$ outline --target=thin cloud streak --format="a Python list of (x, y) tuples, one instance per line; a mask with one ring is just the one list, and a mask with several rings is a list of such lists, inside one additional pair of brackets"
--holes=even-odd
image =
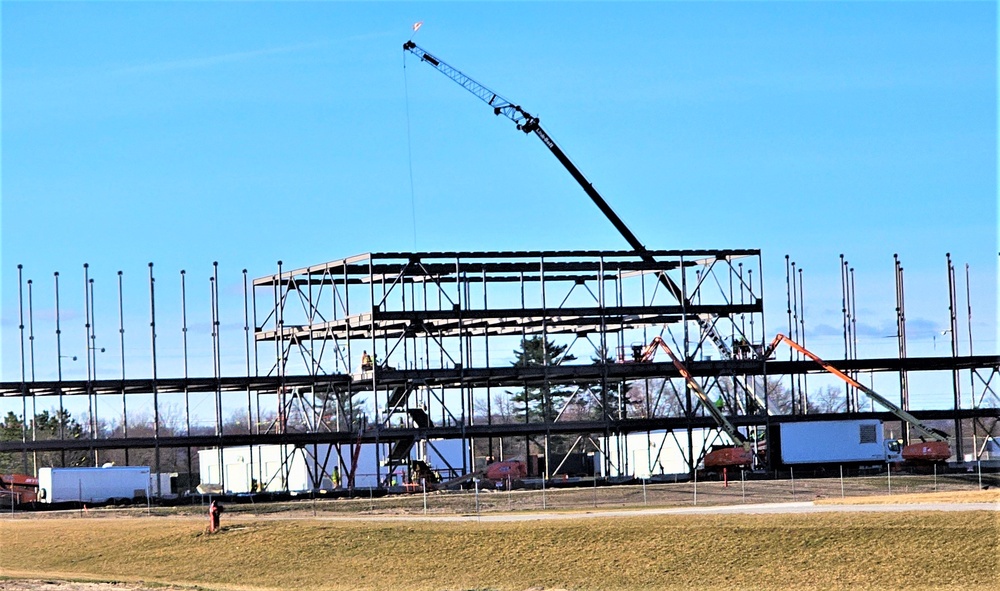
[(156, 62), (123, 67), (110, 71), (114, 75), (137, 75), (210, 68), (222, 64), (244, 62), (263, 57), (297, 52), (321, 47), (331, 44), (330, 40), (310, 43), (300, 44), (282, 47), (236, 52), (204, 57)]

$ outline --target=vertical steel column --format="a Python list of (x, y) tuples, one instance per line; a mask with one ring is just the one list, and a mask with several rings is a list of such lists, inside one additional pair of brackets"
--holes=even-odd
[[(894, 253), (895, 286), (896, 292), (897, 340), (899, 358), (904, 360), (907, 356), (906, 345), (905, 310), (903, 268), (898, 257), (898, 253)], [(908, 378), (907, 371), (901, 367), (899, 372), (900, 394), (900, 405), (903, 410), (908, 411), (909, 407)], [(901, 432), (904, 445), (909, 445), (909, 433), (910, 427), (909, 423), (903, 421), (901, 425)]]
[[(123, 438), (128, 439), (127, 396), (125, 385), (126, 374), (125, 363), (125, 335), (123, 305), (123, 273), (120, 269), (117, 273), (118, 279), (119, 326), (119, 330), (121, 357), (120, 356), (122, 387), (121, 385), (122, 405), (122, 422)], [(130, 447), (127, 443), (124, 450), (125, 456), (125, 464), (129, 466), (129, 453)]]
[(542, 397), (543, 419), (545, 426), (544, 448), (545, 468), (544, 479), (548, 479), (550, 475), (550, 448), (551, 424), (550, 417), (552, 404), (549, 377), (549, 363), (547, 329), (547, 321), (548, 317), (545, 288), (544, 255), (539, 257), (539, 278), (542, 318), (542, 344), (543, 366), (543, 382)]
[[(252, 408), (252, 395), (250, 383), (251, 374), (250, 353), (249, 314), (249, 306), (250, 302), (247, 269), (242, 269), (243, 280), (244, 302), (244, 321), (245, 343), (246, 369), (247, 385), (246, 383), (247, 406), (247, 431), (248, 435), (253, 435), (254, 422)], [(253, 446), (249, 446), (249, 472), (251, 476), (251, 493), (256, 492), (252, 484), (254, 473)]]
[[(951, 334), (951, 351), (953, 359), (958, 356), (957, 311), (957, 301), (955, 275), (955, 269), (949, 253), (946, 254), (948, 277), (949, 301), (949, 330)], [(961, 399), (960, 376), (957, 368), (952, 368), (953, 407), (956, 412), (955, 423), (956, 457), (958, 462), (964, 462), (964, 445), (961, 420), (957, 415), (957, 411), (961, 409)]]
[[(842, 297), (843, 332), (844, 344), (844, 360), (849, 359), (849, 342), (848, 284), (846, 271), (847, 265), (843, 254), (840, 254), (840, 273)], [(847, 412), (856, 412), (857, 408), (853, 403), (853, 388), (849, 384), (845, 386), (845, 399)]]
[[(22, 264), (18, 264), (18, 299), (20, 354), (21, 394), (22, 402), (22, 409), (21, 426), (22, 444), (25, 444), (27, 440), (27, 426), (28, 422), (27, 411), (26, 358), (25, 360), (24, 317)], [(22, 452), (22, 462), (23, 470), (26, 474), (28, 470), (27, 450)], [(34, 422), (34, 416), (31, 421)]]
[[(34, 343), (33, 318), (33, 283), (30, 278), (27, 282), (28, 296), (29, 345), (30, 369), (31, 382), (35, 382)], [(37, 395), (32, 390), (32, 419), (31, 423), (32, 437), (32, 441), (37, 440)], [(33, 451), (32, 456), (33, 470), (32, 474), (37, 478), (38, 470), (37, 452)]]
[[(803, 277), (803, 271), (801, 267), (798, 269), (799, 279), (799, 325), (800, 329), (799, 336), (801, 340), (799, 342), (804, 348), (806, 345), (805, 322), (804, 312), (805, 310), (804, 300)], [(809, 403), (808, 385), (807, 378), (808, 374), (800, 373), (801, 385), (800, 391), (802, 392), (803, 399), (802, 404), (803, 412), (808, 413)]]
[[(796, 264), (793, 260), (791, 264), (791, 278), (792, 316), (793, 341), (801, 343), (798, 327), (799, 305), (796, 284)], [(791, 382), (793, 385), (792, 391), (793, 413), (805, 414), (806, 410), (802, 403), (804, 395), (801, 389), (801, 373), (797, 376), (792, 376)], [(797, 358), (802, 358), (798, 354)]]
[[(85, 341), (85, 347), (84, 351), (86, 358), (87, 373), (86, 376), (86, 391), (88, 406), (88, 429), (90, 432), (90, 439), (95, 439), (95, 433), (94, 407), (92, 381), (93, 379), (91, 357), (91, 317), (90, 300), (88, 287), (89, 281), (89, 264), (83, 263), (84, 275)], [(95, 467), (97, 461), (95, 456)]]
[(214, 375), (216, 382), (216, 405), (218, 434), (220, 438), (224, 435), (223, 406), (221, 382), (222, 373), (221, 362), (221, 332), (218, 271), (218, 262), (213, 262), (213, 274), (210, 279), (212, 316), (213, 361)]
[[(967, 313), (967, 323), (969, 347), (969, 357), (973, 356), (973, 329), (971, 299), (970, 267), (967, 262), (965, 266)], [(972, 419), (972, 448), (975, 455), (974, 459), (979, 460), (983, 452), (979, 450), (976, 424), (981, 424), (979, 419)], [(977, 406), (975, 390), (975, 369), (969, 369), (970, 385), (970, 408), (974, 410)]]
[[(59, 384), (58, 388), (59, 392), (59, 436), (60, 440), (65, 440), (65, 416), (63, 396), (62, 377), (61, 331), (60, 318), (59, 281), (59, 272), (54, 272), (55, 292), (55, 305), (57, 360), (57, 373)], [(65, 468), (65, 449), (61, 449), (60, 454), (61, 466)]]
[[(785, 256), (786, 286), (786, 310), (788, 326), (788, 333), (791, 338), (795, 339), (795, 334), (793, 329), (792, 310), (792, 292), (790, 283), (792, 274), (790, 264), (790, 258), (787, 253)], [(794, 377), (792, 380), (792, 390), (791, 395), (792, 405), (791, 414), (795, 414)], [(794, 348), (789, 347), (789, 361), (793, 361), (795, 356)]]
[[(104, 353), (104, 348), (97, 349), (96, 344), (96, 328), (95, 311), (96, 301), (94, 297), (94, 278), (88, 280), (89, 289), (90, 309), (91, 340), (88, 352), (91, 357), (92, 377), (95, 382), (97, 379), (97, 374), (96, 361), (98, 352)], [(92, 432), (92, 439), (96, 439), (99, 431), (98, 404), (99, 400), (97, 391), (94, 389), (92, 384), (88, 384), (88, 389), (93, 397), (93, 408), (92, 419), (93, 423)], [(95, 466), (100, 466), (99, 453), (95, 447), (94, 452), (94, 458)]]
[(159, 430), (160, 423), (158, 401), (157, 374), (155, 303), (155, 281), (153, 273), (154, 264), (150, 261), (149, 265), (150, 313), (151, 359), (154, 426), (154, 459), (156, 478), (156, 489), (157, 497), (161, 497), (161, 480), (159, 476), (161, 469), (160, 463)]
[[(190, 395), (188, 383), (189, 374), (188, 359), (188, 344), (187, 333), (188, 331), (186, 313), (186, 272), (182, 269), (180, 272), (181, 286), (181, 315), (182, 325), (181, 329), (182, 341), (182, 357), (184, 384), (184, 395), (185, 429), (187, 436), (191, 436), (190, 405)], [(188, 481), (190, 484), (193, 471), (193, 460), (191, 447), (189, 445), (186, 452)]]

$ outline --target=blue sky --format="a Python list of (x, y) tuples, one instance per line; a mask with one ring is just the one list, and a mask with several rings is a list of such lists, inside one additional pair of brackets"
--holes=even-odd
[(839, 253), (856, 268), (861, 357), (895, 356), (893, 257), (898, 252), (906, 268), (911, 355), (940, 355), (948, 316), (945, 252), (959, 264), (962, 339), (965, 347), (964, 264), (970, 263), (977, 353), (997, 352), (997, 8), (993, 2), (513, 3), (87, 3), (4, 2), (2, 6), (2, 380), (18, 380), (17, 264), (35, 281), (36, 317), (51, 317), (53, 271), (63, 276), (66, 349), (82, 349), (82, 264), (88, 262), (95, 281), (102, 338), (111, 348), (117, 328), (117, 270), (126, 276), (126, 314), (140, 327), (148, 310), (147, 263), (154, 262), (164, 311), (177, 309), (179, 270), (187, 269), (193, 307), (205, 309), (213, 260), (219, 262), (226, 313), (241, 317), (241, 268), (254, 277), (273, 272), (279, 259), (294, 268), (368, 251), (625, 248), (624, 242), (538, 139), (519, 133), (471, 95), (400, 49), (414, 22), (424, 21), (415, 42), (533, 113), (648, 248), (762, 248), (769, 333), (785, 329), (784, 256), (804, 268), (807, 323), (818, 352), (834, 359), (841, 353)]

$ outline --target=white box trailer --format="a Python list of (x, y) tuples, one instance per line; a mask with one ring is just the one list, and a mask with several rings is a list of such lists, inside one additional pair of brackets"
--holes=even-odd
[[(647, 479), (655, 477), (665, 478), (674, 477), (680, 478), (685, 477), (690, 473), (689, 463), (688, 432), (683, 430), (671, 431), (636, 432), (607, 438), (606, 452), (610, 469), (605, 473), (602, 465), (598, 470), (599, 475), (613, 478), (630, 477)], [(691, 433), (693, 452), (696, 458), (701, 456), (715, 445), (731, 445), (729, 437), (717, 429), (692, 429)]]
[(93, 503), (102, 503), (114, 499), (134, 499), (150, 496), (150, 468), (142, 466), (107, 466), (109, 467), (40, 468), (38, 476), (39, 486), (39, 502), (54, 503), (75, 501)]
[(875, 419), (790, 422), (779, 424), (779, 445), (781, 462), (786, 465), (809, 464), (878, 464), (902, 462), (901, 443), (896, 440), (885, 440), (882, 421)]
[[(199, 451), (200, 481), (206, 489), (217, 487), (225, 493), (250, 493), (256, 485), (258, 491), (275, 492), (305, 492), (315, 488), (329, 490), (346, 487), (351, 459), (351, 445), (341, 445), (342, 462), (334, 444), (318, 444), (299, 447), (291, 445), (264, 445), (206, 449)], [(388, 444), (363, 444), (359, 452), (354, 484), (356, 488), (379, 488), (379, 477), (392, 480), (383, 461), (388, 453)], [(432, 469), (439, 470), (444, 478), (451, 474), (449, 467), (461, 469), (465, 447), (461, 440), (430, 440), (426, 457)], [(397, 478), (401, 480), (404, 469), (397, 467)], [(333, 481), (334, 474), (339, 478), (336, 487)]]

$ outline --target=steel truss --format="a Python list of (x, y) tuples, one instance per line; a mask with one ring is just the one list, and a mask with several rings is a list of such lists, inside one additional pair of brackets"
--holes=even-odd
[[(77, 380), (34, 380), (34, 368), (18, 382), (0, 383), (0, 397), (20, 397), (25, 411), (47, 397), (84, 398), (93, 405), (87, 424), (96, 424), (97, 402), (120, 398), (122, 414), (139, 397), (153, 400), (154, 416), (166, 397), (213, 401), (216, 425), (213, 432), (184, 431), (170, 434), (129, 431), (127, 421), (121, 433), (41, 441), (26, 428), (20, 441), (0, 442), (0, 452), (86, 451), (96, 459), (98, 450), (175, 449), (190, 448), (272, 444), (287, 446), (287, 462), (296, 454), (313, 456), (311, 482), (319, 483), (337, 467), (349, 483), (358, 467), (357, 451), (362, 444), (377, 444), (376, 465), (360, 467), (384, 481), (411, 461), (427, 461), (435, 440), (461, 439), (464, 451), (461, 465), (447, 466), (454, 473), (470, 473), (487, 457), (503, 458), (518, 449), (543, 457), (543, 476), (560, 474), (570, 451), (607, 451), (609, 438), (634, 432), (665, 430), (684, 452), (690, 470), (715, 440), (696, 446), (693, 431), (716, 427), (670, 361), (635, 362), (636, 352), (658, 336), (670, 344), (706, 393), (719, 401), (735, 426), (750, 430), (784, 421), (876, 417), (891, 421), (888, 413), (778, 415), (764, 387), (768, 375), (805, 376), (819, 369), (810, 361), (763, 359), (765, 332), (760, 254), (757, 250), (650, 251), (653, 262), (628, 251), (370, 253), (294, 270), (282, 269), (248, 283), (244, 270), (246, 376), (221, 375), (217, 276), (212, 281), (213, 376), (187, 376), (187, 319), (183, 316), (185, 342), (184, 377), (157, 376), (153, 267), (149, 267), (153, 376), (137, 378), (114, 379), (97, 379), (96, 370)], [(907, 358), (896, 359), (846, 359), (830, 363), (845, 371), (969, 371), (973, 385), (971, 407), (913, 413), (922, 419), (971, 421), (978, 455), (997, 433), (999, 356)], [(516, 365), (514, 352), (532, 337), (562, 352), (538, 364)], [(510, 412), (514, 395), (532, 388), (540, 391), (553, 413), (539, 417), (521, 409)], [(237, 429), (224, 424), (222, 397), (241, 397), (248, 424)], [(606, 470), (623, 464), (623, 458), (602, 455)], [(92, 315), (88, 312), (87, 345), (94, 343)], [(88, 279), (88, 311), (94, 308), (92, 279)], [(363, 351), (373, 357), (372, 368), (360, 366)], [(334, 453), (317, 451), (320, 444), (332, 444)], [(562, 441), (563, 454), (553, 453), (553, 442)], [(680, 288), (679, 294), (662, 287), (671, 282)]]

